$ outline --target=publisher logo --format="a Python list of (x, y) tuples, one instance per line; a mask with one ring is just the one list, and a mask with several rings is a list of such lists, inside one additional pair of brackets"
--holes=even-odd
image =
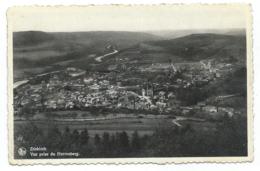
[(26, 155), (26, 148), (22, 147), (21, 146), (18, 150), (19, 157), (20, 156), (22, 157)]

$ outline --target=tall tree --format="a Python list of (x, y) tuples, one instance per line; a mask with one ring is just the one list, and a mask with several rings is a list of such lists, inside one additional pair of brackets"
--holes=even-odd
[(132, 138), (131, 145), (133, 152), (138, 152), (140, 150), (141, 146), (140, 138), (138, 132), (136, 131), (134, 131), (133, 135), (132, 133)]
[(80, 145), (82, 146), (83, 145), (87, 145), (88, 143), (89, 138), (89, 134), (87, 129), (83, 129), (85, 130), (81, 132), (80, 137)]
[(129, 152), (129, 138), (126, 132), (124, 130), (123, 132), (119, 134), (119, 147), (121, 150), (121, 154), (124, 154)]
[(69, 127), (66, 127), (64, 133), (62, 135), (62, 140), (61, 147), (63, 150), (68, 149), (70, 148), (71, 144), (71, 133)]
[(95, 146), (99, 146), (101, 142), (101, 139), (99, 135), (97, 134), (95, 134), (94, 141)]
[(75, 129), (72, 134), (71, 136), (72, 142), (72, 146), (74, 150), (78, 150), (79, 145), (80, 143), (79, 142), (80, 138), (79, 140), (80, 136), (79, 131), (76, 129)]
[(105, 156), (109, 155), (110, 149), (110, 137), (109, 133), (105, 132), (104, 131), (102, 138), (102, 151)]
[(55, 126), (53, 127), (49, 129), (48, 128), (47, 139), (47, 143), (49, 148), (56, 150), (60, 150), (60, 145), (62, 141), (62, 135), (58, 128)]

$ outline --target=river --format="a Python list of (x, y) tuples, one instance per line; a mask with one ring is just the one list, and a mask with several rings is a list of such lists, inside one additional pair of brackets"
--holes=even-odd
[(27, 83), (29, 80), (20, 80), (22, 81), (18, 81), (14, 83), (13, 87), (14, 89), (22, 85)]
[[(102, 59), (109, 56), (116, 54), (120, 51), (117, 50), (113, 50), (115, 51), (108, 53), (101, 56), (96, 57), (95, 60), (98, 62), (102, 62)], [(20, 86), (29, 82), (29, 79), (25, 79), (27, 80), (23, 80), (15, 82), (13, 87), (14, 89)], [(57, 73), (61, 71), (53, 71), (51, 72), (50, 72), (39, 74), (33, 77), (43, 76), (48, 74)]]

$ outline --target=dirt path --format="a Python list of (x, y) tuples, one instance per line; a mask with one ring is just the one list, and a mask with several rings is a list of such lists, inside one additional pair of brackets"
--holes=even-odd
[(96, 61), (98, 62), (102, 62), (103, 57), (104, 58), (115, 54), (118, 53), (118, 50), (114, 50), (114, 51), (101, 56), (95, 58)]
[(177, 121), (189, 120), (189, 121), (204, 122), (205, 120), (206, 119), (194, 118), (190, 118), (186, 117), (188, 118), (184, 117), (176, 117), (176, 118), (172, 120), (172, 123), (179, 127), (183, 126)]

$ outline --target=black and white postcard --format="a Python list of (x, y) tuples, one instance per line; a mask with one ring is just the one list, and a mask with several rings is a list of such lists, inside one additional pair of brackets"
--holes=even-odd
[(35, 6), (13, 7), (8, 10), (8, 57), (9, 139), (9, 160), (11, 164), (87, 164), (108, 163), (112, 164), (139, 163), (158, 163), (217, 162), (238, 162), (253, 161), (252, 127), (253, 120), (252, 105), (252, 48), (251, 7), (246, 4), (220, 4), (211, 5), (193, 4), (191, 5), (125, 5), (81, 6)]

